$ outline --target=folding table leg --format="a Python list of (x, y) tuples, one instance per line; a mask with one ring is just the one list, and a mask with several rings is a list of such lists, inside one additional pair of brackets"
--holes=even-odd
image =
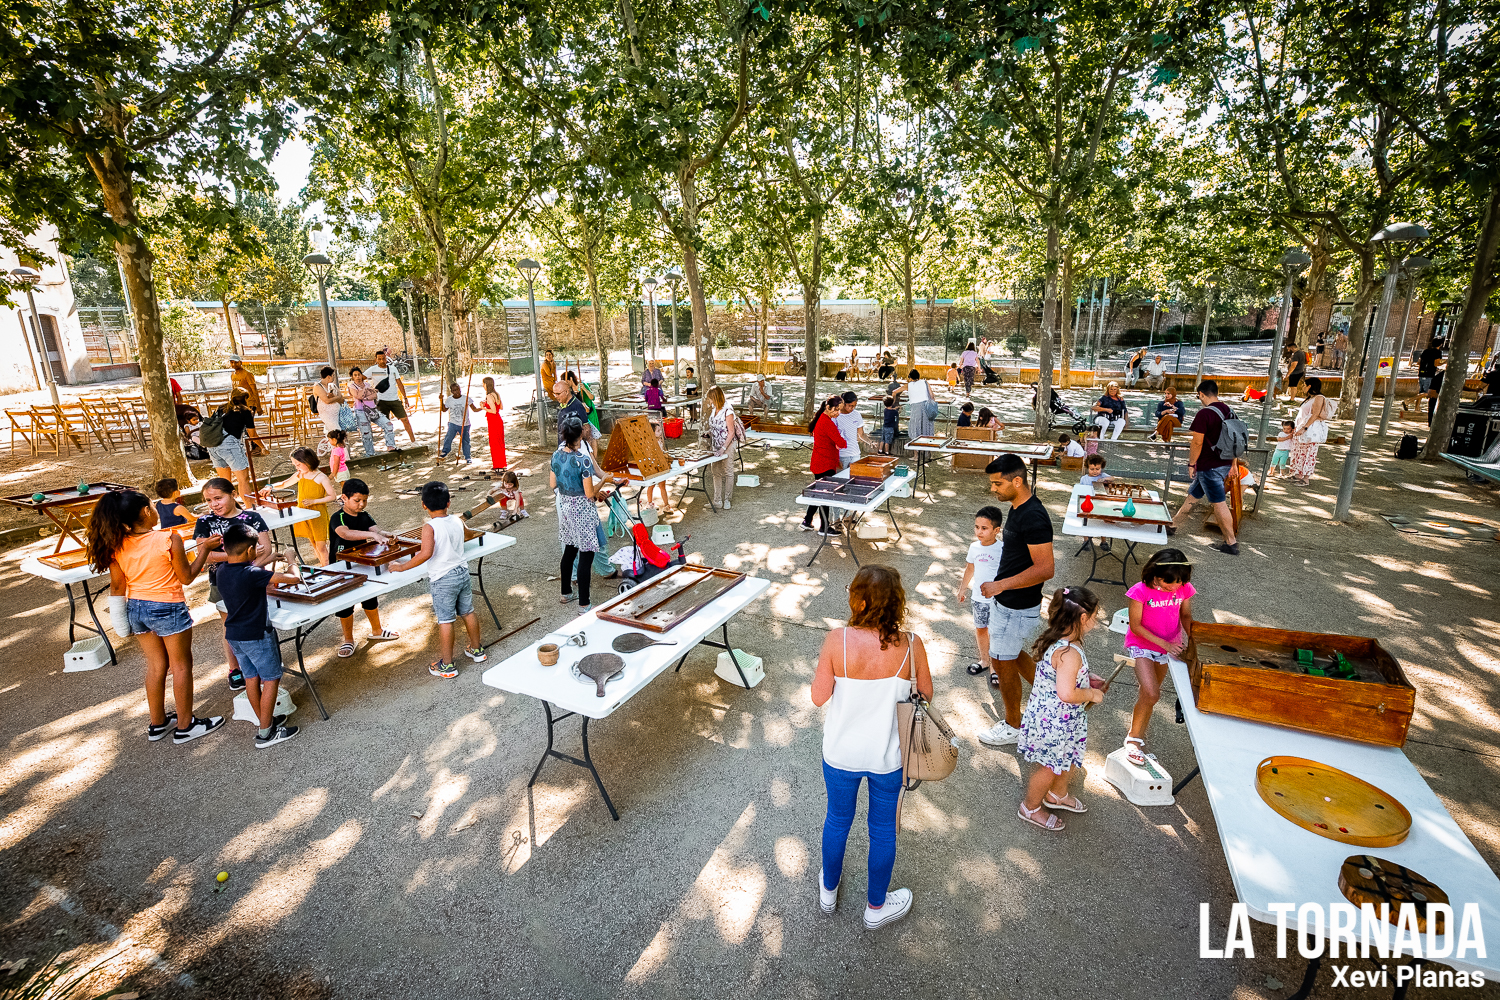
[(582, 759), (554, 750), (554, 732), (555, 724), (576, 714), (570, 711), (554, 718), (549, 702), (542, 701), (547, 723), (547, 747), (527, 786), (533, 787), (548, 757), (555, 757), (590, 771), (613, 820), (618, 821), (619, 815), (612, 802), (592, 759), (588, 741), (588, 718), (584, 717), (581, 729), (583, 757)]
[(892, 528), (896, 531), (897, 540), (902, 539), (902, 533), (900, 529), (890, 505), (890, 499), (888, 496), (885, 506), (885, 511), (891, 523)]
[(482, 573), (483, 562), (485, 557), (481, 556), (476, 564), (476, 569), (471, 575), (477, 579), (479, 592), (491, 614), (498, 631), (502, 628), (497, 615), (489, 598), (486, 590)]
[(301, 676), (307, 688), (312, 695), (323, 720), (327, 721), (330, 717), (321, 701), (315, 685), (306, 668), (303, 653), (303, 645), (307, 636), (321, 623), (323, 618), (307, 627), (300, 626), (295, 630), (294, 644), (297, 657), (297, 671)]
[(94, 603), (94, 597), (105, 592), (109, 583), (104, 583), (98, 591), (91, 591), (88, 581), (84, 580), (80, 584), (86, 606), (93, 623), (93, 627), (76, 622), (76, 608), (77, 600), (74, 595), (71, 584), (64, 584), (66, 594), (68, 598), (70, 611), (69, 622), (69, 639), (70, 647), (75, 641), (75, 629), (80, 629), (97, 634), (105, 643), (110, 653), (110, 661), (113, 666), (118, 663), (116, 652), (97, 615)]
[(1172, 792), (1174, 796), (1194, 780), (1200, 773), (1200, 767), (1195, 765), (1188, 773), (1173, 786)]
[(1322, 955), (1309, 959), (1303, 981), (1296, 993), (1291, 996), (1288, 1000), (1305, 1000), (1312, 992), (1322, 961)]

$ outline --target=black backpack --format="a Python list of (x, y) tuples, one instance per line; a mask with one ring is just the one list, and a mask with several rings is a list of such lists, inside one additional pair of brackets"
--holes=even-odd
[(224, 410), (221, 406), (204, 418), (200, 426), (199, 441), (204, 448), (217, 448), (222, 444), (225, 434), (223, 426)]
[(1395, 452), (1396, 459), (1408, 460), (1417, 458), (1419, 451), (1419, 440), (1414, 434), (1403, 434)]

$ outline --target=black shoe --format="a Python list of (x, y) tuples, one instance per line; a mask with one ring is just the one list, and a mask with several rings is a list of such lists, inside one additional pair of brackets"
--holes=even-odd
[(175, 711), (168, 711), (165, 721), (161, 726), (157, 726), (148, 724), (147, 736), (149, 741), (155, 742), (164, 738), (174, 730), (177, 717)]
[(298, 727), (287, 727), (278, 725), (273, 727), (265, 737), (256, 736), (254, 743), (257, 749), (263, 749), (292, 738), (299, 732)]
[(283, 714), (273, 714), (272, 724), (271, 728), (274, 729), (282, 726), (288, 717)]
[(228, 679), (228, 685), (231, 690), (237, 692), (245, 690), (246, 686), (242, 672), (237, 668), (230, 672)]
[(173, 744), (184, 744), (216, 730), (223, 726), (225, 721), (223, 717), (213, 717), (206, 719), (194, 716), (190, 722), (188, 729), (176, 728), (173, 733)]
[(1211, 547), (1225, 554), (1236, 555), (1240, 554), (1238, 542), (1234, 543), (1228, 543), (1212, 546)]
[(1177, 530), (1175, 526), (1170, 526), (1170, 525), (1165, 528), (1165, 532), (1168, 537), (1174, 536)]

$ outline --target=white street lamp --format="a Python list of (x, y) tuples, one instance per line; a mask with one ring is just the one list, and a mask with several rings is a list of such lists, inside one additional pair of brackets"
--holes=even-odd
[[(672, 292), (671, 333), (672, 337), (674, 369), (673, 394), (680, 396), (679, 351), (677, 329), (677, 306), (679, 286), (684, 277), (674, 268), (663, 276), (663, 280), (671, 286)], [(700, 364), (695, 348), (695, 364)]]
[[(652, 356), (650, 360), (655, 361), (660, 355), (657, 318), (655, 313), (654, 296), (654, 291), (658, 283), (655, 277), (647, 277), (643, 282), (643, 286), (646, 290), (648, 299), (649, 325), (652, 343)], [(647, 364), (648, 371), (651, 366)]]
[(333, 262), (323, 253), (313, 253), (305, 256), (302, 261), (314, 275), (317, 280), (324, 323), (326, 346), (329, 365), (337, 368), (331, 319), (326, 290), (326, 279), (333, 266)]
[(415, 360), (408, 341), (409, 336), (414, 339), (411, 302), (414, 289), (414, 282), (408, 278), (404, 278), (399, 282), (399, 286), (402, 290), (405, 303), (407, 320), (406, 326), (403, 330), (403, 352), (409, 357), (413, 357), (413, 364), (415, 370)]
[(1396, 382), (1399, 375), (1405, 344), (1405, 335), (1415, 294), (1416, 275), (1431, 265), (1431, 261), (1427, 257), (1413, 256), (1406, 261), (1404, 271), (1407, 281), (1406, 310), (1401, 327), (1398, 331), (1393, 353), (1392, 369), (1388, 376), (1383, 408), (1378, 434), (1384, 438), (1387, 434), (1390, 416), (1394, 406), (1396, 390)]
[(538, 350), (537, 319), (534, 291), (534, 282), (541, 268), (539, 263), (529, 258), (525, 258), (516, 262), (515, 266), (527, 284), (530, 321), (530, 343), (536, 387), (536, 419), (541, 445), (545, 451), (548, 445), (545, 423), (547, 393), (552, 389), (542, 385), (540, 358)]
[[(42, 368), (54, 405), (60, 405), (60, 399), (51, 365), (51, 357), (47, 348), (45, 335), (39, 317), (33, 294), (35, 285), (41, 281), (41, 274), (32, 268), (22, 266), (13, 269), (10, 273), (14, 281), (25, 286)], [(59, 343), (59, 359), (61, 360), (61, 343)]]
[(1296, 277), (1312, 263), (1311, 257), (1303, 252), (1291, 249), (1278, 260), (1285, 277), (1281, 311), (1273, 339), (1265, 397), (1263, 399), (1257, 439), (1259, 445), (1264, 446), (1266, 439), (1271, 401), (1275, 398), (1280, 355), (1285, 338), (1290, 331), (1290, 321), (1293, 287)]

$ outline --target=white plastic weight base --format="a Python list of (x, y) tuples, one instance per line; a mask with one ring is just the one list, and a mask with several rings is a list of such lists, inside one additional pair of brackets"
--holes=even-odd
[[(717, 659), (717, 665), (714, 672), (720, 679), (736, 686), (747, 686), (754, 689), (764, 678), (763, 660), (759, 658), (736, 648), (733, 652), (734, 660), (730, 659), (730, 652), (720, 652)], [(744, 675), (744, 682), (740, 676), (741, 670)], [(736, 670), (736, 660), (740, 669)]]
[(1130, 802), (1139, 806), (1162, 806), (1174, 804), (1172, 776), (1152, 758), (1147, 758), (1147, 767), (1141, 768), (1132, 765), (1127, 761), (1128, 750), (1122, 747), (1109, 754), (1106, 760), (1105, 779), (1119, 789)]
[(760, 486), (760, 477), (755, 474), (738, 474), (736, 480), (737, 487), (754, 488)]
[(658, 524), (652, 527), (650, 534), (652, 542), (659, 546), (671, 546), (675, 541), (672, 525)]
[(64, 672), (79, 672), (97, 670), (109, 662), (110, 656), (106, 642), (101, 638), (95, 637), (75, 642), (64, 655)]
[(856, 537), (867, 540), (876, 540), (885, 539), (888, 535), (887, 525), (883, 522), (872, 522), (866, 521), (859, 524), (856, 529)]
[[(258, 726), (259, 722), (258, 717), (250, 705), (247, 693), (241, 692), (234, 697), (232, 719), (240, 721), (246, 721)], [(278, 691), (274, 714), (290, 716), (296, 710), (296, 706), (285, 687), (281, 687)]]

